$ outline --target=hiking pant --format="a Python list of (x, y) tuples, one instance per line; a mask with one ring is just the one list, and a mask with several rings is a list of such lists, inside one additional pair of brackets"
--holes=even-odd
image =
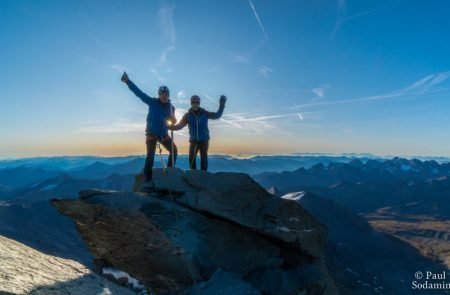
[(192, 141), (190, 142), (189, 151), (189, 161), (190, 169), (196, 169), (196, 164), (197, 154), (200, 150), (201, 170), (206, 171), (207, 171), (208, 167), (208, 154), (209, 142), (208, 140), (206, 141)]
[[(152, 179), (152, 169), (154, 164), (154, 160), (157, 143), (158, 142), (163, 145), (165, 149), (169, 151), (169, 155), (167, 167), (173, 167), (171, 150), (172, 146), (172, 138), (169, 136), (164, 137), (166, 138), (161, 139), (155, 136), (151, 135), (147, 135), (146, 140), (147, 154), (144, 169), (144, 176), (147, 181)], [(178, 151), (177, 153), (177, 148), (174, 143), (174, 161), (176, 162)]]

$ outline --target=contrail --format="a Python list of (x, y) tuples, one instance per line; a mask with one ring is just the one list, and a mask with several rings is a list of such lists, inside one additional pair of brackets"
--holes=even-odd
[(249, 118), (244, 118), (244, 117), (234, 120), (236, 122), (249, 122), (260, 121), (264, 121), (272, 119), (284, 118), (289, 117), (296, 116), (299, 114), (283, 114), (279, 115), (274, 115), (260, 116)]
[(396, 91), (390, 93), (357, 98), (355, 99), (348, 99), (333, 101), (324, 101), (308, 103), (303, 104), (294, 106), (288, 109), (296, 109), (306, 107), (308, 107), (334, 105), (346, 104), (359, 103), (382, 100), (391, 98), (413, 96), (424, 94), (428, 92), (435, 85), (437, 85), (445, 81), (450, 78), (450, 71), (445, 72), (433, 74), (419, 80), (406, 87)]
[(264, 28), (260, 19), (252, 2), (252, 0), (249, 0), (249, 2), (254, 14), (257, 21), (267, 41), (269, 39)]
[(342, 24), (352, 19), (367, 15), (372, 13), (389, 7), (400, 3), (404, 1), (402, 0), (393, 2), (380, 6), (376, 7), (372, 9), (354, 14), (341, 20), (339, 23)]
[(203, 91), (203, 95), (211, 101), (215, 103), (217, 103), (217, 101), (210, 96), (204, 92)]
[(379, 10), (381, 10), (400, 3), (406, 1), (404, 0), (401, 0), (389, 3), (388, 3), (384, 5), (376, 7), (375, 8), (360, 12), (344, 18), (337, 21), (334, 29), (332, 35), (334, 37), (340, 29), (343, 24), (353, 19), (373, 13)]
[(223, 119), (224, 118), (220, 118), (220, 120), (227, 123), (235, 126), (236, 127), (240, 128), (244, 128), (243, 126), (232, 121)]

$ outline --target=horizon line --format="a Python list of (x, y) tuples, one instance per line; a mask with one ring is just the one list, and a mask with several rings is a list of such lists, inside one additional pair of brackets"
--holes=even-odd
[[(386, 159), (399, 157), (400, 158), (414, 159), (415, 158), (435, 158), (450, 159), (450, 155), (418, 155), (396, 154), (383, 154), (347, 152), (343, 153), (307, 152), (298, 152), (296, 153), (212, 153), (208, 156), (226, 156), (236, 158), (251, 158), (261, 156), (259, 157), (288, 156), (320, 156), (337, 157), (342, 156), (359, 158), (363, 157), (382, 158)], [(80, 158), (84, 157), (101, 158), (116, 158), (139, 157), (145, 157), (145, 154), (133, 154), (112, 156), (108, 155), (82, 154), (78, 154), (74, 155), (49, 155), (35, 156), (13, 157), (0, 157), (0, 162), (9, 161), (33, 159), (60, 158)], [(178, 156), (187, 156), (187, 153), (179, 153)]]

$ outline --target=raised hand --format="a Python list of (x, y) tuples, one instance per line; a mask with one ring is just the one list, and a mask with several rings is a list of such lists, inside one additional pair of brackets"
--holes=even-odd
[(127, 83), (129, 80), (129, 78), (126, 72), (124, 72), (121, 78), (121, 81), (125, 83)]
[(225, 105), (226, 100), (227, 102), (227, 97), (225, 95), (221, 95), (219, 101), (220, 105)]

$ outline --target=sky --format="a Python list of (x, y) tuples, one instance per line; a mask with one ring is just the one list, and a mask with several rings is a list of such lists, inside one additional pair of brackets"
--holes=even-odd
[[(96, 155), (107, 156), (145, 154), (145, 120), (148, 109), (120, 80), (123, 70), (147, 95), (156, 96), (159, 85), (167, 85), (171, 90), (171, 98), (180, 119), (189, 107), (190, 95), (200, 95), (204, 109), (216, 111), (220, 94), (226, 94), (228, 99), (223, 118), (210, 122), (210, 153), (237, 154), (336, 153), (371, 153), (379, 155), (413, 155), (450, 156), (450, 137), (447, 132), (450, 125), (450, 38), (450, 2), (445, 0), (424, 1), (294, 0), (220, 0), (166, 1), (132, 0), (128, 1), (104, 0), (59, 1), (55, 0), (0, 0), (0, 158), (63, 155)], [(187, 129), (174, 134), (181, 153), (187, 153)]]

